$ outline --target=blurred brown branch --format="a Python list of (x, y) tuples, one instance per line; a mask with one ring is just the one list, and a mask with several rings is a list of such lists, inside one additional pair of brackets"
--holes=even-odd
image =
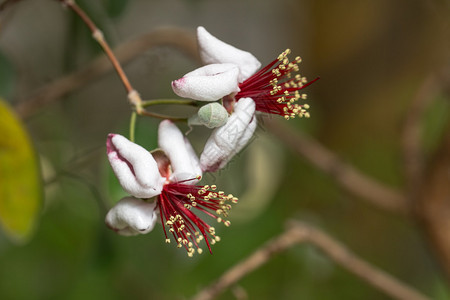
[(409, 210), (405, 196), (400, 192), (392, 188), (386, 186), (378, 182), (359, 171), (352, 166), (344, 162), (335, 154), (310, 137), (308, 137), (301, 132), (293, 129), (283, 121), (283, 123), (278, 120), (270, 120), (266, 123), (267, 128), (279, 139), (285, 144), (301, 156), (307, 159), (313, 165), (327, 174), (333, 177), (340, 186), (355, 195), (377, 207), (398, 213), (406, 214)]
[[(106, 56), (102, 55), (85, 67), (73, 73), (57, 79), (45, 86), (32, 93), (29, 97), (18, 102), (16, 109), (17, 113), (23, 118), (28, 118), (44, 106), (58, 100), (67, 94), (87, 84), (101, 75), (105, 74), (113, 69), (113, 67)], [(151, 48), (159, 46), (170, 45), (185, 52), (189, 56), (197, 60), (198, 59), (197, 46), (194, 34), (192, 31), (174, 27), (163, 27), (154, 30), (140, 37), (120, 45), (114, 51), (119, 61), (124, 64), (132, 60)]]
[(427, 236), (433, 246), (435, 251), (440, 259), (440, 264), (446, 273), (448, 279), (450, 280), (450, 121), (444, 136), (444, 140), (437, 152), (434, 156), (431, 163), (428, 167), (425, 176), (422, 191), (418, 200), (417, 211), (417, 215), (423, 223)]
[(411, 208), (415, 211), (415, 216), (425, 229), (426, 236), (431, 243), (440, 261), (440, 265), (450, 280), (450, 126), (448, 120), (446, 130), (435, 154), (427, 160), (422, 148), (423, 128), (423, 122), (424, 114), (439, 90), (445, 90), (449, 83), (448, 67), (439, 74), (429, 75), (422, 83), (412, 101), (406, 117), (402, 134), (402, 142), (405, 174), (408, 196), (411, 200)]
[(424, 159), (424, 155), (422, 147), (422, 142), (423, 116), (433, 99), (438, 87), (438, 80), (436, 75), (432, 74), (426, 77), (413, 98), (405, 118), (402, 134), (402, 147), (404, 167), (404, 172), (407, 184), (408, 197), (412, 200), (416, 200), (421, 184), (423, 179)]
[(395, 299), (412, 300), (425, 300), (429, 298), (381, 270), (369, 264), (354, 254), (343, 245), (321, 230), (305, 223), (297, 221), (292, 221), (288, 223), (288, 227), (285, 232), (276, 237), (257, 250), (248, 257), (228, 270), (217, 280), (196, 294), (192, 299), (195, 300), (206, 300), (213, 299), (225, 290), (235, 284), (242, 278), (267, 262), (275, 255), (286, 250), (295, 245), (302, 243), (310, 243), (322, 251), (325, 255), (345, 269), (366, 282), (375, 288)]

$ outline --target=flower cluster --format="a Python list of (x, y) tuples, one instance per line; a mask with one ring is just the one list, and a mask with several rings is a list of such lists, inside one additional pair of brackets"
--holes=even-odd
[[(196, 215), (201, 212), (212, 217), (229, 227), (230, 223), (226, 218), (231, 207), (231, 203), (236, 203), (238, 199), (231, 194), (227, 195), (221, 191), (216, 191), (216, 186), (201, 186), (196, 184), (202, 177), (199, 161), (191, 145), (178, 128), (170, 120), (163, 120), (159, 126), (159, 146), (161, 150), (157, 150), (151, 153), (142, 147), (117, 134), (109, 134), (107, 141), (107, 152), (110, 163), (121, 185), (132, 197), (125, 197), (107, 213), (106, 224), (119, 234), (128, 235), (144, 234), (150, 232), (154, 227), (158, 217), (163, 225), (166, 242), (171, 242), (168, 235), (172, 235), (176, 242), (178, 247), (184, 247), (191, 257), (195, 251), (202, 253), (199, 243), (204, 239), (210, 252), (210, 245), (219, 240), (214, 228)], [(156, 201), (148, 201), (151, 197), (156, 197)]]
[(277, 58), (266, 66), (260, 69), (261, 64), (251, 53), (236, 48), (214, 37), (202, 27), (198, 27), (197, 36), (201, 59), (206, 65), (186, 74), (181, 78), (172, 82), (172, 87), (175, 93), (179, 96), (201, 101), (216, 101), (222, 99), (222, 104), (230, 115), (228, 121), (222, 126), (214, 130), (207, 142), (200, 158), (202, 170), (212, 172), (224, 167), (230, 159), (244, 147), (252, 137), (257, 125), (255, 111), (283, 116), (287, 119), (298, 117), (309, 117), (308, 104), (298, 104), (297, 100), (306, 99), (306, 94), (301, 94), (300, 91), (315, 81), (307, 82), (306, 78), (294, 73), (298, 71), (298, 65), (301, 61), (300, 56), (290, 63), (288, 57), (289, 49), (280, 54)]
[(213, 227), (199, 216), (215, 218), (217, 222), (230, 226), (230, 221), (226, 219), (232, 204), (237, 202), (238, 198), (218, 190), (215, 185), (198, 185), (204, 172), (214, 172), (224, 167), (251, 139), (257, 126), (256, 112), (280, 115), (287, 119), (297, 117), (309, 117), (308, 104), (298, 104), (297, 100), (306, 99), (306, 95), (298, 92), (313, 82), (308, 83), (305, 77), (292, 74), (298, 71), (299, 57), (290, 63), (288, 58), (289, 50), (284, 51), (279, 57), (260, 70), (261, 64), (251, 53), (238, 49), (215, 38), (202, 27), (198, 27), (197, 34), (200, 55), (205, 65), (172, 82), (173, 91), (179, 96), (209, 103), (201, 108), (198, 114), (189, 119), (189, 124), (201, 124), (214, 129), (209, 137), (199, 158), (189, 142), (174, 123), (168, 120), (162, 121), (159, 126), (158, 135), (159, 149), (150, 152), (118, 134), (109, 134), (107, 140), (107, 155), (112, 168), (123, 189), (131, 195), (120, 200), (106, 215), (106, 225), (121, 235), (145, 234), (151, 231), (158, 220), (162, 223), (167, 244), (173, 239), (178, 247), (186, 249), (188, 255), (192, 256), (195, 252), (202, 253), (200, 244), (203, 239), (211, 253), (211, 244), (220, 240)]

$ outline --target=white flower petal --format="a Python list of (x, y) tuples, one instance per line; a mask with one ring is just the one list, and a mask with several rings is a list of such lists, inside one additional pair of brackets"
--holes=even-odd
[(238, 83), (239, 69), (235, 64), (212, 64), (197, 69), (184, 75), (183, 77), (171, 83), (173, 91), (180, 97), (189, 98), (202, 101), (215, 101), (229, 94), (239, 91)]
[(255, 105), (254, 101), (250, 98), (242, 98), (235, 104), (234, 112), (230, 117), (225, 125), (214, 130), (206, 143), (203, 151), (200, 157), (200, 163), (203, 171), (213, 172), (224, 167), (228, 161), (246, 145), (252, 136), (256, 128)]
[(218, 39), (209, 33), (205, 28), (201, 26), (197, 28), (197, 37), (201, 59), (205, 64), (222, 63), (232, 63), (238, 65), (239, 69), (240, 69), (239, 82), (242, 82), (253, 74), (261, 67), (261, 63), (251, 53), (236, 48)]
[(257, 126), (257, 119), (256, 117), (252, 117), (254, 118), (252, 119), (247, 127), (241, 137), (238, 141), (236, 147), (234, 151), (235, 154), (239, 153), (247, 144), (248, 142), (252, 137)]
[(109, 134), (107, 141), (107, 152), (110, 163), (115, 174), (124, 190), (136, 197), (141, 198), (150, 198), (160, 194), (165, 180), (160, 174), (156, 162), (150, 153), (142, 147), (117, 134)]
[(149, 232), (154, 228), (157, 219), (157, 215), (155, 210), (156, 206), (156, 202), (151, 203), (132, 197), (127, 197), (120, 200), (114, 207), (110, 209), (105, 218), (105, 224), (119, 234), (128, 236), (130, 235), (145, 234)]
[[(158, 133), (158, 143), (160, 147), (166, 154), (170, 161), (173, 173), (170, 177), (170, 181), (181, 181), (195, 178), (202, 175), (201, 169), (199, 165), (198, 159), (192, 147), (175, 124), (168, 120), (165, 120), (160, 123)], [(187, 181), (186, 184), (194, 184), (199, 180), (193, 180), (191, 181)]]
[(190, 158), (190, 159), (194, 174), (199, 174), (196, 176), (202, 176), (202, 172), (199, 159), (196, 153), (188, 139), (185, 137), (184, 137), (186, 149)]

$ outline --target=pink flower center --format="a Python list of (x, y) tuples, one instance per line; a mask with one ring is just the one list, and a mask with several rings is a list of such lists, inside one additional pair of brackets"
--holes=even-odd
[[(170, 244), (166, 229), (166, 225), (177, 243), (178, 248), (184, 247), (189, 256), (193, 256), (196, 247), (198, 253), (201, 254), (202, 250), (199, 245), (204, 239), (211, 254), (211, 245), (219, 241), (220, 237), (216, 235), (214, 228), (200, 218), (197, 214), (199, 212), (216, 219), (218, 223), (222, 222), (227, 226), (231, 225), (229, 221), (222, 219), (228, 217), (228, 212), (231, 208), (231, 203), (237, 203), (237, 198), (230, 194), (226, 195), (221, 191), (216, 192), (216, 185), (211, 185), (200, 186), (183, 183), (195, 179), (191, 179), (174, 183), (172, 182), (165, 184), (161, 193), (158, 197), (158, 204), (161, 220), (166, 238), (166, 242)], [(194, 214), (193, 209), (196, 210)]]
[(300, 57), (295, 58), (294, 62), (289, 62), (288, 55), (290, 51), (288, 48), (273, 61), (246, 80), (239, 85), (240, 91), (234, 96), (237, 102), (240, 98), (251, 97), (255, 102), (257, 111), (273, 114), (283, 115), (286, 119), (295, 118), (296, 116), (303, 117), (309, 117), (309, 113), (306, 111), (309, 107), (308, 103), (302, 105), (295, 103), (300, 99), (306, 99), (306, 94), (300, 94), (300, 91), (320, 78), (317, 78), (310, 82), (299, 74), (294, 75), (291, 73), (299, 71), (298, 65), (301, 61)]

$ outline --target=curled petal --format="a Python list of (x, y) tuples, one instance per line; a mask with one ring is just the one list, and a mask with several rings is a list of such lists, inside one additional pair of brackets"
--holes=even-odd
[(124, 190), (136, 197), (141, 198), (150, 198), (160, 194), (165, 180), (160, 174), (156, 162), (151, 154), (145, 149), (122, 136), (117, 134), (109, 134), (107, 140), (107, 152), (109, 161), (115, 174)]
[(178, 96), (203, 101), (215, 101), (229, 94), (234, 93), (239, 91), (238, 83), (239, 69), (235, 64), (211, 64), (210, 65), (204, 66), (186, 74), (181, 78), (172, 82), (172, 89)]
[(218, 39), (209, 33), (205, 28), (201, 26), (197, 28), (197, 38), (199, 46), (200, 54), (202, 60), (205, 64), (226, 63), (231, 63), (236, 65), (240, 68), (239, 82), (242, 82), (252, 75), (261, 67), (261, 63), (251, 53), (236, 48)]
[[(197, 156), (191, 145), (175, 124), (168, 120), (165, 120), (160, 123), (158, 133), (158, 143), (160, 147), (165, 153), (169, 159), (173, 172), (168, 180), (172, 181), (179, 181), (193, 179), (202, 175), (202, 173)], [(189, 180), (188, 184), (194, 184), (199, 180)]]
[(155, 209), (156, 205), (156, 201), (151, 203), (132, 197), (127, 197), (122, 199), (112, 208), (108, 212), (105, 219), (107, 226), (115, 231), (119, 234), (127, 236), (141, 234), (145, 234), (149, 232), (154, 228), (157, 218)]
[(200, 163), (203, 171), (213, 172), (223, 168), (232, 157), (240, 151), (248, 142), (253, 135), (256, 128), (255, 105), (254, 101), (250, 98), (242, 98), (236, 103), (234, 112), (230, 117), (225, 125), (214, 130), (206, 143), (203, 151), (200, 157)]

